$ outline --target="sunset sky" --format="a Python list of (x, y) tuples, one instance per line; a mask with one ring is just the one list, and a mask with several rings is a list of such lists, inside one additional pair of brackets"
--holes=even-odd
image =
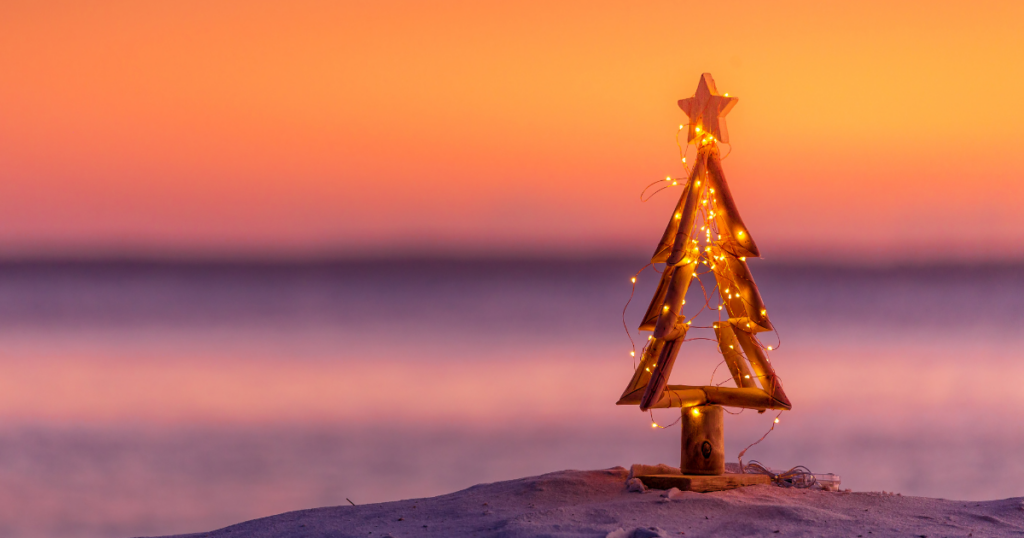
[(641, 2), (508, 2), (436, 1), (264, 2), (250, 0), (186, 2), (3, 2), (0, 14), (0, 255), (151, 255), (576, 254), (648, 253), (656, 244), (679, 191), (640, 204), (640, 189), (665, 175), (683, 175), (673, 135), (686, 119), (675, 101), (693, 94), (701, 72), (712, 72), (720, 90), (740, 99), (727, 118), (733, 149), (724, 166), (738, 204), (766, 259), (1020, 259), (1024, 252), (1024, 31), (1024, 2), (707, 2), (652, 0)]

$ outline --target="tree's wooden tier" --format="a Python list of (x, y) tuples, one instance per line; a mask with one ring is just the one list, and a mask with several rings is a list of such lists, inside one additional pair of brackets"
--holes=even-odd
[[(717, 145), (711, 140), (700, 144), (696, 162), (675, 210), (652, 259), (652, 263), (665, 263), (666, 267), (651, 303), (642, 320), (640, 330), (653, 333), (641, 356), (640, 364), (618, 403), (622, 405), (638, 405), (643, 409), (713, 404), (756, 409), (790, 409), (791, 405), (764, 351), (756, 338), (755, 333), (773, 330), (763, 302), (745, 260), (747, 256), (760, 256), (757, 247), (740, 217), (725, 178)], [(735, 388), (714, 387), (668, 386), (668, 378), (691, 323), (683, 314), (686, 293), (695, 274), (702, 266), (715, 277), (724, 310), (729, 318), (713, 324), (721, 352), (736, 384)], [(695, 232), (696, 216), (703, 214), (705, 226)], [(702, 253), (695, 233), (703, 234), (706, 244)]]

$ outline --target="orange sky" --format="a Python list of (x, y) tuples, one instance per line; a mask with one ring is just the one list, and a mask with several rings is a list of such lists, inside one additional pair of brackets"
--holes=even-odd
[(3, 2), (0, 19), (0, 253), (287, 254), (393, 252), (649, 252), (659, 238), (678, 192), (639, 204), (638, 193), (651, 180), (682, 173), (673, 137), (684, 116), (675, 101), (692, 95), (701, 72), (712, 72), (721, 90), (741, 99), (728, 117), (733, 150), (724, 166), (745, 220), (768, 259), (814, 256), (885, 260), (893, 256), (1018, 258), (1024, 254), (1024, 103), (1023, 3), (863, 2), (533, 2), (257, 2), (185, 2)]

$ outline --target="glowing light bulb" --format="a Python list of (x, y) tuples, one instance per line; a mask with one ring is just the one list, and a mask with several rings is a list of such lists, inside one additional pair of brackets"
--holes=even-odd
[(635, 283), (636, 282), (636, 278), (634, 277), (632, 277), (631, 280), (632, 283)]
[(734, 345), (730, 345), (729, 347), (730, 349), (734, 349)]
[(722, 310), (723, 308), (722, 304), (721, 306), (720, 304), (718, 307), (718, 310)]
[(750, 375), (748, 374), (744, 376), (747, 379), (751, 378), (750, 377)]
[(695, 185), (699, 187), (700, 186), (700, 182), (699, 180), (695, 182)]
[(700, 131), (701, 133), (701, 128), (702, 127), (699, 126), (695, 127), (695, 131), (699, 133)]
[(745, 261), (746, 259), (746, 257), (741, 257), (739, 258), (741, 261)]
[(630, 354), (631, 356), (635, 356), (635, 351), (631, 351)]
[(773, 349), (773, 347), (771, 346), (769, 346), (767, 347), (768, 351), (772, 351)]
[(685, 126), (681, 124), (680, 126), (679, 124), (679, 129), (683, 129), (684, 127)]
[(775, 418), (774, 423), (778, 424), (780, 422), (779, 419), (780, 418)]
[(652, 423), (651, 426), (653, 428), (651, 429), (659, 427), (657, 423)]
[(686, 303), (685, 299), (684, 299), (681, 304), (685, 305)]
[(727, 97), (730, 95), (727, 93), (725, 93), (724, 96)]
[(674, 186), (678, 184), (678, 183), (674, 181), (672, 184)]
[(700, 416), (700, 411), (698, 408), (694, 407), (692, 408), (691, 409), (691, 414), (695, 417)]
[(669, 306), (667, 305), (666, 304), (663, 308), (663, 311), (666, 312), (669, 310)]
[(664, 179), (667, 181), (671, 181), (671, 177), (669, 176), (668, 176)]
[(739, 231), (737, 235), (740, 237), (742, 237), (744, 235), (744, 231), (740, 230), (742, 231)]
[(684, 163), (686, 162), (686, 158), (684, 156), (682, 159), (683, 164)]

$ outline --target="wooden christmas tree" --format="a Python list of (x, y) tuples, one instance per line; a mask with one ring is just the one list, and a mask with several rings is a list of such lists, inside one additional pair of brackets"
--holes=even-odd
[[(679, 105), (689, 118), (687, 142), (696, 145), (697, 155), (678, 203), (651, 261), (665, 264), (657, 290), (639, 326), (639, 330), (651, 332), (634, 375), (619, 401), (618, 405), (639, 405), (641, 410), (676, 407), (693, 409), (683, 412), (684, 445), (683, 449), (684, 471), (706, 474), (720, 474), (725, 462), (687, 462), (687, 442), (696, 443), (701, 437), (716, 436), (710, 449), (702, 441), (697, 447), (706, 460), (713, 459), (706, 452), (721, 452), (721, 406), (757, 409), (790, 409), (791, 405), (756, 333), (774, 330), (746, 262), (746, 257), (759, 257), (759, 251), (737, 210), (723, 171), (718, 142), (728, 142), (725, 116), (737, 102), (737, 98), (719, 94), (710, 74), (704, 73), (692, 98), (679, 100)], [(686, 293), (692, 280), (713, 273), (720, 298), (717, 321), (711, 322), (722, 355), (735, 383), (735, 387), (668, 385), (670, 374), (693, 322), (684, 315)], [(687, 424), (696, 438), (687, 441)]]

